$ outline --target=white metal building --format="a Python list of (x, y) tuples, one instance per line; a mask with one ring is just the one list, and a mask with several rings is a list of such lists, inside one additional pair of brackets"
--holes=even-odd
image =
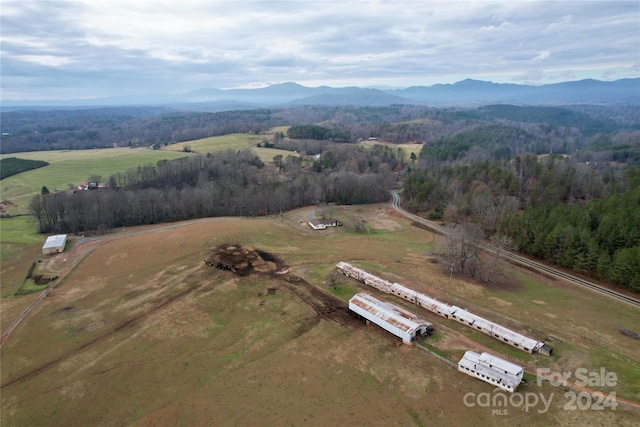
[(514, 392), (522, 380), (523, 376), (524, 368), (498, 357), (485, 352), (478, 354), (472, 351), (466, 351), (464, 355), (458, 364), (458, 370), (469, 375), (496, 386), (508, 392)]
[(368, 321), (377, 325), (396, 336), (400, 337), (404, 343), (409, 343), (419, 336), (423, 335), (431, 328), (432, 324), (410, 312), (393, 304), (378, 299), (368, 294), (358, 293), (349, 301), (349, 309)]
[(500, 341), (513, 346), (528, 353), (540, 353), (547, 356), (551, 355), (553, 348), (546, 344), (518, 333), (459, 307), (446, 304), (398, 283), (392, 283), (367, 272), (359, 268), (344, 262), (340, 262), (335, 266), (346, 275), (373, 287), (383, 292), (402, 298), (441, 316), (455, 320)]
[(339, 221), (334, 219), (328, 220), (317, 219), (313, 219), (308, 221), (309, 226), (315, 230), (320, 230), (325, 229), (329, 227), (336, 227), (342, 225)]
[(67, 237), (66, 233), (61, 235), (57, 235), (49, 236), (46, 240), (42, 248), (42, 253), (45, 254), (59, 253), (63, 252), (66, 244)]
[(535, 340), (515, 332), (509, 329), (458, 307), (452, 306), (450, 313), (451, 317), (455, 320), (478, 330), (490, 336), (529, 353), (536, 351), (543, 344)]

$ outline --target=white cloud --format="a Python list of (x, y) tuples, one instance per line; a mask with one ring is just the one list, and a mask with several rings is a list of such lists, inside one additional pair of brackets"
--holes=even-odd
[(59, 67), (70, 64), (74, 62), (71, 58), (62, 57), (50, 55), (15, 55), (11, 58), (18, 60), (48, 67)]
[[(202, 87), (241, 87), (288, 81), (335, 85), (377, 85), (407, 86), (450, 81), (455, 78), (492, 78), (497, 81), (549, 82), (561, 75), (572, 76), (571, 70), (581, 70), (579, 77), (605, 78), (639, 76), (640, 37), (637, 20), (640, 4), (632, 2), (456, 2), (352, 1), (330, 2), (286, 1), (157, 1), (102, 0), (82, 3), (64, 1), (48, 2), (4, 2), (0, 15), (2, 30), (2, 75), (4, 92), (45, 98), (62, 93), (100, 96), (104, 92), (124, 95), (133, 89), (145, 92), (193, 90)], [(34, 95), (34, 86), (27, 87), (18, 76), (35, 81), (40, 95)]]
[(538, 55), (533, 58), (532, 58), (531, 62), (541, 62), (547, 60), (551, 55), (552, 54), (548, 51), (543, 51), (538, 54)]
[(566, 15), (562, 17), (561, 22), (553, 22), (548, 25), (541, 33), (545, 35), (556, 34), (561, 33), (567, 30), (567, 29), (571, 24), (573, 20), (573, 15)]

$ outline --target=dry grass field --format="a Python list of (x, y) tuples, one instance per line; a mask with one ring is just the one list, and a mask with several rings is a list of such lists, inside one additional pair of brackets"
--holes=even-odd
[[(601, 391), (616, 391), (620, 398), (640, 402), (640, 364), (637, 342), (618, 333), (617, 328), (637, 329), (638, 311), (558, 282), (507, 267), (497, 284), (487, 286), (463, 276), (448, 278), (434, 256), (435, 237), (394, 214), (387, 204), (362, 207), (332, 207), (334, 214), (345, 226), (317, 232), (305, 225), (309, 209), (290, 212), (282, 218), (217, 218), (132, 229), (98, 240), (76, 239), (66, 253), (41, 258), (41, 268), (58, 273), (66, 280), (38, 305), (2, 346), (1, 397), (1, 425), (6, 426), (57, 425), (79, 426), (98, 425), (244, 425), (248, 426), (321, 425), (426, 426), (637, 425), (640, 411), (621, 405), (615, 410), (565, 410), (565, 390), (545, 383), (538, 387), (532, 376), (519, 392), (540, 394), (552, 400), (550, 408), (510, 406), (500, 409), (464, 405), (466, 392), (494, 394), (494, 387), (462, 374), (417, 347), (403, 345), (390, 335), (347, 316), (346, 301), (356, 291), (376, 292), (349, 280), (331, 294), (322, 282), (326, 273), (339, 261), (347, 261), (385, 277), (475, 311), (540, 339), (552, 334), (563, 342), (554, 344), (554, 356), (538, 360), (471, 330), (420, 311), (421, 315), (435, 324), (436, 334), (425, 343), (454, 361), (467, 349), (488, 350), (526, 366), (531, 373), (538, 366), (560, 371), (605, 368), (618, 374), (617, 386)], [(236, 244), (277, 256), (290, 272), (279, 275), (262, 272), (241, 276), (209, 266), (204, 262), (218, 246)], [(2, 299), (2, 330), (35, 296), (31, 296)], [(365, 218), (369, 233), (355, 233), (349, 225), (354, 214)], [(70, 268), (85, 255), (75, 269)]]

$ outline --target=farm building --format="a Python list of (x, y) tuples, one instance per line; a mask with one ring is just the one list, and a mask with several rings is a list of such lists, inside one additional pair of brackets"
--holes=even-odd
[(42, 253), (45, 254), (59, 253), (63, 252), (66, 244), (67, 237), (66, 233), (62, 235), (57, 235), (49, 236), (45, 242), (42, 248)]
[(450, 310), (450, 314), (453, 319), (476, 329), (488, 335), (529, 353), (537, 352), (537, 347), (542, 345), (542, 343), (513, 331), (504, 327), (458, 307), (452, 306)]
[(326, 220), (318, 219), (313, 219), (308, 221), (309, 226), (315, 230), (320, 230), (325, 229), (329, 227), (334, 227), (343, 225), (337, 220), (335, 219)]
[(377, 325), (396, 336), (402, 339), (404, 343), (409, 343), (419, 336), (426, 334), (431, 328), (432, 324), (420, 318), (414, 314), (395, 305), (378, 299), (368, 294), (358, 293), (349, 301), (349, 309), (367, 321)]
[(511, 393), (515, 391), (523, 378), (523, 367), (514, 364), (498, 357), (485, 352), (478, 354), (472, 351), (466, 351), (464, 355), (458, 364), (458, 370), (502, 389)]
[(404, 299), (448, 319), (450, 318), (500, 341), (513, 346), (528, 353), (537, 353), (550, 356), (553, 348), (548, 345), (520, 334), (505, 327), (456, 306), (451, 306), (400, 284), (387, 281), (356, 267), (344, 262), (340, 262), (335, 266), (346, 275), (373, 287), (381, 291)]

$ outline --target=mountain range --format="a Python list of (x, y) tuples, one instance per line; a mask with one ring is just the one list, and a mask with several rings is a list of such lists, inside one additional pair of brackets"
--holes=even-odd
[(611, 81), (602, 81), (589, 79), (537, 86), (514, 84), (504, 84), (468, 79), (452, 84), (438, 84), (431, 86), (415, 86), (402, 89), (385, 90), (356, 87), (333, 88), (328, 86), (308, 87), (289, 82), (256, 89), (201, 89), (179, 94), (152, 94), (134, 97), (114, 97), (57, 101), (30, 101), (6, 100), (2, 102), (2, 110), (35, 107), (79, 107), (129, 105), (162, 105), (182, 110), (203, 111), (216, 111), (313, 105), (360, 105), (381, 106), (397, 104), (420, 104), (438, 106), (469, 106), (502, 103), (521, 105), (615, 104), (640, 104), (640, 78)]

